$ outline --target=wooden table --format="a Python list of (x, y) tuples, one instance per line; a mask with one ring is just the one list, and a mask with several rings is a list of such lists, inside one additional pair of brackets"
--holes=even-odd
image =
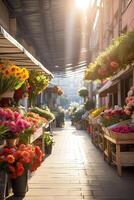
[[(104, 130), (104, 138), (106, 139), (107, 143), (107, 150), (108, 158), (110, 158), (112, 156), (114, 158), (113, 160), (117, 167), (117, 171), (119, 176), (123, 175), (122, 174), (122, 166), (134, 166), (134, 151), (121, 151), (121, 145), (134, 144), (134, 133), (122, 134), (120, 134), (112, 132), (108, 135), (108, 130), (106, 133)], [(111, 149), (111, 144), (115, 144), (115, 152), (112, 152)]]

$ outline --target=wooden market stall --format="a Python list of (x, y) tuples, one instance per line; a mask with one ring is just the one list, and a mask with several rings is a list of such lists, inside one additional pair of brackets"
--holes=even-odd
[[(52, 73), (48, 70), (35, 58), (19, 43), (8, 33), (4, 30), (2, 26), (0, 26), (0, 58), (2, 62), (5, 61), (12, 64), (24, 69), (26, 68), (28, 70), (35, 70), (44, 74), (50, 81), (53, 77)], [(33, 129), (34, 133), (30, 135), (29, 136), (29, 144), (32, 144), (35, 143), (40, 137), (42, 141), (41, 144), (42, 153), (43, 151), (44, 153), (44, 136), (47, 129), (50, 125), (51, 121), (44, 120), (44, 122), (42, 119), (42, 124)], [(8, 181), (7, 174), (5, 173), (0, 173), (0, 199), (5, 199), (6, 191), (6, 189)], [(5, 151), (3, 149), (3, 147), (8, 144), (5, 141), (5, 139), (3, 139), (4, 142), (0, 146), (1, 151)], [(21, 114), (20, 113), (13, 110), (6, 108), (10, 113), (12, 112), (16, 112), (17, 115)], [(22, 117), (22, 120), (27, 120)]]
[(52, 73), (48, 70), (35, 58), (15, 39), (8, 33), (6, 32), (2, 26), (0, 26), (0, 59), (7, 60), (8, 60), (14, 64), (18, 66), (22, 66), (27, 68), (29, 70), (35, 69), (35, 70), (43, 72), (48, 76), (53, 77)]

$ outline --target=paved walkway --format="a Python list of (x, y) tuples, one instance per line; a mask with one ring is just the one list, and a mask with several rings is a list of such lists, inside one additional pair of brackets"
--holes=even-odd
[(134, 173), (133, 169), (127, 169), (123, 170), (123, 177), (118, 177), (115, 167), (109, 166), (103, 159), (102, 153), (91, 143), (90, 138), (84, 131), (80, 131), (71, 126), (69, 122), (67, 122), (65, 128), (61, 129), (57, 129), (54, 133), (55, 144), (54, 146), (52, 155), (45, 159), (45, 160), (41, 167), (40, 167), (29, 181), (29, 191), (26, 196), (25, 200), (80, 200), (84, 199), (89, 200), (114, 200), (134, 200)]

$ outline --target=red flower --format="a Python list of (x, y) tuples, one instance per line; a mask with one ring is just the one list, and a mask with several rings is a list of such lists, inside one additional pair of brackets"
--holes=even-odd
[(35, 171), (41, 164), (43, 156), (43, 154), (39, 147), (37, 146), (33, 147), (32, 145), (25, 145), (21, 144), (19, 147), (11, 148), (3, 148), (0, 153), (0, 170), (3, 170), (8, 172), (11, 178), (16, 178), (24, 173), (24, 170), (28, 170)]
[(10, 163), (14, 163), (15, 159), (14, 156), (9, 154), (6, 158), (7, 162)]
[(23, 174), (24, 170), (24, 168), (21, 162), (18, 162), (16, 168), (16, 174), (17, 176), (21, 176)]

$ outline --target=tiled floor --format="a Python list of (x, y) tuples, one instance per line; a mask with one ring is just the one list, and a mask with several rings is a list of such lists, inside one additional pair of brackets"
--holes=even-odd
[(90, 200), (103, 200), (101, 199), (110, 200), (134, 200), (134, 168), (123, 170), (123, 177), (118, 177), (115, 167), (109, 166), (103, 159), (102, 153), (91, 143), (90, 138), (84, 131), (80, 131), (71, 126), (69, 122), (67, 122), (65, 128), (61, 129), (57, 129), (54, 133), (55, 144), (53, 148), (53, 152), (51, 156), (47, 157), (42, 165), (36, 172), (29, 181), (29, 190), (26, 196), (25, 200), (79, 200), (83, 199)]

